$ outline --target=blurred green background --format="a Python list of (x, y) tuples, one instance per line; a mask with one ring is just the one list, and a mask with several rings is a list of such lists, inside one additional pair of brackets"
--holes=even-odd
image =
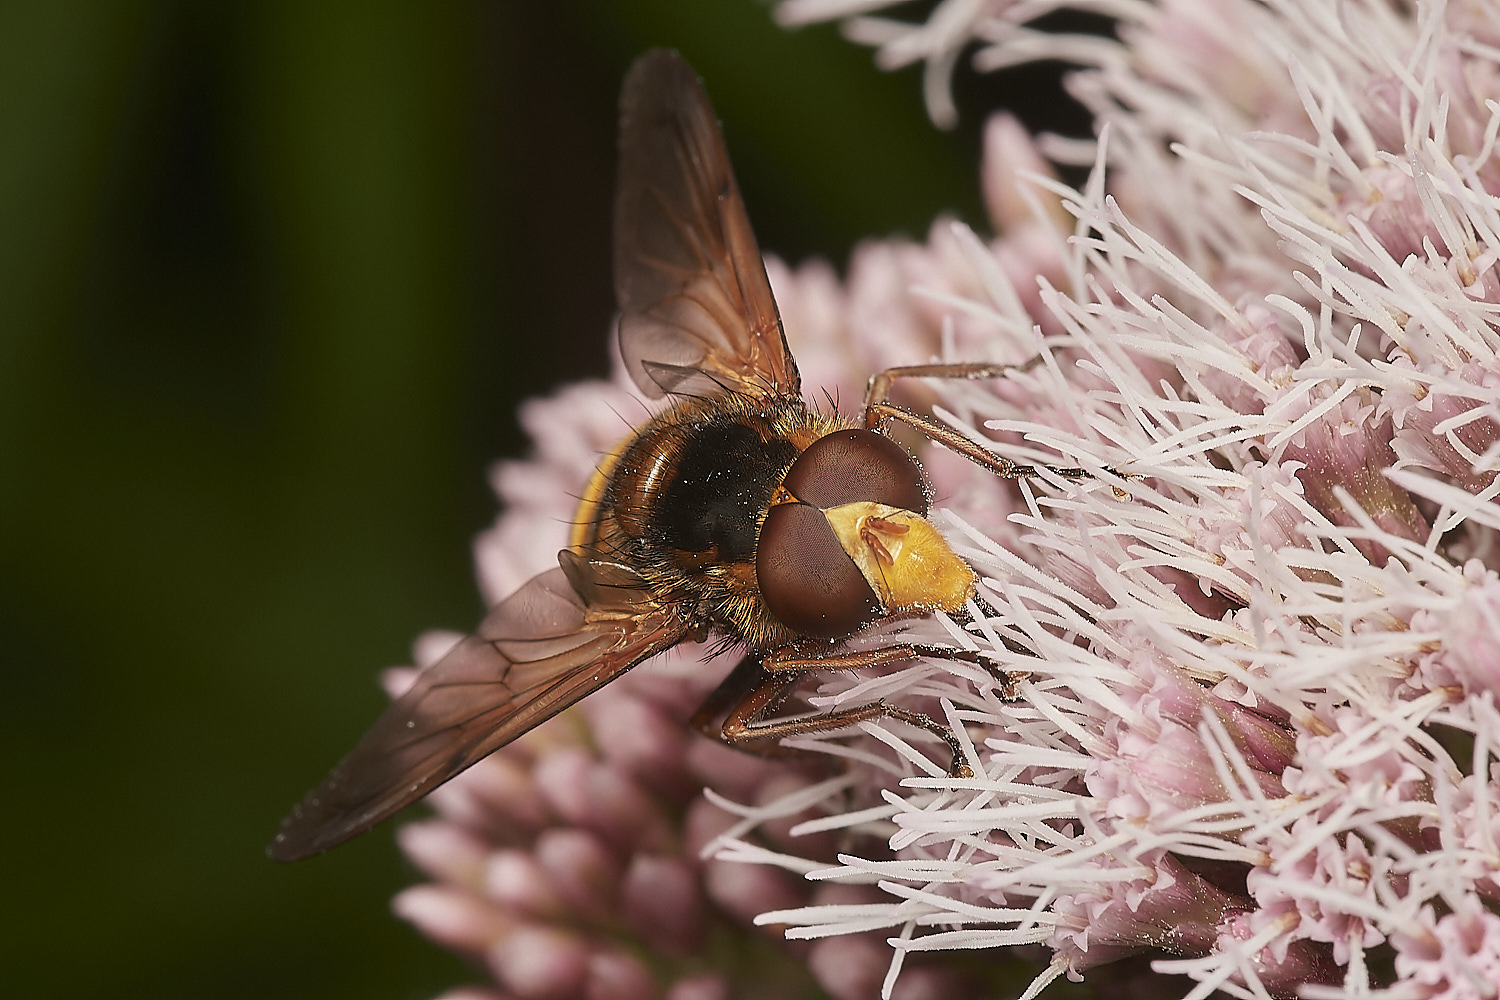
[(407, 660), (411, 640), (427, 627), (469, 628), (483, 612), (471, 578), (469, 541), (496, 513), (483, 478), (488, 462), (526, 450), (512, 415), (517, 401), (569, 378), (603, 372), (611, 304), (608, 232), (616, 87), (632, 56), (653, 44), (678, 47), (705, 78), (718, 109), (762, 245), (793, 260), (817, 253), (840, 263), (863, 234), (921, 233), (945, 208), (984, 228), (975, 182), (982, 108), (1019, 102), (1035, 123), (1052, 99), (1047, 71), (960, 81), (961, 129), (938, 134), (923, 117), (916, 72), (885, 76), (831, 28), (782, 33), (757, 0), (490, 2), (11, 2), (0, 4), (0, 763), (7, 798), (0, 838), (0, 992), (16, 997), (425, 998), (472, 975), (389, 914), (389, 897), (416, 878), (384, 828), (323, 858), (284, 868), (261, 853), (282, 815), (345, 751), (382, 706), (376, 671)]

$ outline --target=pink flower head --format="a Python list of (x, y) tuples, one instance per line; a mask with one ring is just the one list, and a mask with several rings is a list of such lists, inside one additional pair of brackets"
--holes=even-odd
[[(927, 104), (940, 123), (956, 114), (946, 84), (960, 57), (982, 70), (1051, 57), (1079, 66), (1068, 87), (1096, 118), (1094, 141), (1029, 137), (1008, 117), (990, 122), (980, 184), (998, 236), (988, 241), (951, 219), (935, 223), (925, 241), (873, 240), (857, 249), (842, 281), (826, 263), (768, 266), (805, 385), (851, 403), (876, 369), (941, 360), (1011, 363), (1003, 378), (905, 385), (903, 399), (1037, 474), (1007, 482), (936, 446), (920, 453), (936, 491), (934, 521), (981, 579), (967, 620), (914, 616), (850, 638), (855, 647), (904, 642), (969, 649), (981, 662), (934, 657), (807, 681), (803, 706), (818, 711), (881, 700), (920, 711), (952, 728), (973, 776), (952, 778), (937, 735), (887, 720), (786, 741), (829, 768), (747, 757), (684, 731), (695, 705), (730, 664), (689, 648), (647, 664), (468, 772), (432, 797), (439, 819), (407, 828), (402, 846), (432, 881), (398, 897), (397, 911), (492, 974), (504, 996), (721, 998), (742, 986), (814, 981), (838, 999), (1018, 993), (996, 970), (1036, 958), (1031, 996), (1060, 976), (1110, 982), (1110, 963), (1131, 955), (1152, 996), (1494, 997), (1500, 876), (1499, 491), (1500, 198), (1500, 18), (1490, 4), (1347, 0), (1172, 0), (1113, 6), (1117, 37), (1050, 34), (1029, 22), (1059, 5), (1003, 0), (941, 0), (919, 15), (895, 0), (786, 0), (775, 9), (785, 23), (836, 19), (886, 67), (922, 63)], [(508, 510), (477, 548), (484, 594), (497, 599), (549, 564), (565, 540), (566, 503), (645, 406), (620, 378), (570, 388), (526, 410), (537, 457), (499, 466), (492, 478)], [(1082, 191), (1063, 186), (1048, 162), (1093, 168)]]

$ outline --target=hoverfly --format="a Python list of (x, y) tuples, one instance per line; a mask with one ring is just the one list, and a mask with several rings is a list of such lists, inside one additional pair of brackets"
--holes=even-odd
[[(991, 454), (955, 431), (887, 401), (897, 377), (993, 378), (1014, 366), (941, 364), (892, 369), (873, 377), (859, 419), (809, 409), (712, 107), (700, 81), (678, 54), (658, 49), (639, 57), (625, 78), (620, 107), (620, 151), (614, 219), (614, 262), (621, 349), (634, 382), (649, 397), (671, 401), (603, 462), (583, 496), (574, 533), (558, 564), (494, 607), (479, 625), (387, 708), (350, 753), (286, 818), (267, 853), (284, 862), (317, 854), (356, 836), (644, 660), (677, 644), (714, 635), (749, 648), (747, 657), (700, 711), (699, 721), (728, 712), (719, 728), (724, 740), (743, 745), (840, 728), (884, 716), (927, 729), (948, 743), (955, 776), (969, 773), (955, 735), (924, 715), (882, 702), (783, 722), (762, 719), (807, 672), (876, 666), (922, 655), (973, 658), (959, 651), (903, 644), (851, 653), (838, 642), (875, 620), (942, 610), (964, 618), (977, 578), (925, 518), (931, 493), (918, 462), (882, 431), (888, 419), (902, 422), (1007, 479), (1038, 471)], [(1051, 469), (1077, 479), (1084, 470)]]

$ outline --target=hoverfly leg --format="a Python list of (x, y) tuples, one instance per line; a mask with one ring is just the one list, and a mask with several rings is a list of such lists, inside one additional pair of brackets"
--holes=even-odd
[[(921, 644), (899, 644), (860, 652), (829, 656), (806, 661), (807, 665), (795, 667), (802, 672), (819, 669), (828, 670), (852, 670), (924, 657), (963, 661), (982, 667), (1000, 686), (1000, 698), (1011, 702), (1016, 699), (1016, 684), (1030, 674), (1007, 671), (980, 651)], [(1031, 651), (1013, 644), (1013, 640), (1002, 637), (1001, 641), (1013, 652), (1032, 655)], [(783, 666), (771, 669), (789, 669)]]
[(977, 651), (925, 644), (903, 643), (876, 648), (826, 655), (811, 656), (801, 655), (795, 646), (788, 648), (790, 652), (779, 650), (768, 653), (762, 665), (769, 674), (777, 675), (787, 673), (801, 674), (815, 671), (864, 669), (925, 657), (955, 660), (983, 664), (982, 654)]
[(864, 406), (866, 414), (874, 406), (888, 402), (891, 389), (898, 378), (939, 378), (977, 380), (1003, 377), (1012, 372), (1026, 372), (1039, 365), (1043, 359), (1040, 354), (1033, 358), (1020, 364), (976, 363), (959, 363), (904, 366), (886, 369), (872, 376), (869, 381)]
[(801, 749), (782, 746), (776, 739), (785, 733), (759, 721), (764, 714), (776, 708), (789, 694), (800, 678), (800, 674), (772, 675), (766, 671), (755, 654), (746, 656), (705, 700), (689, 721), (704, 735), (744, 752), (771, 759), (803, 759), (827, 766), (827, 756)]
[[(1034, 475), (1041, 469), (1075, 482), (1093, 478), (1093, 474), (1083, 468), (1021, 465), (999, 456), (954, 430), (928, 417), (922, 416), (889, 401), (890, 391), (898, 378), (938, 378), (972, 380), (999, 378), (1011, 373), (1028, 371), (1042, 362), (1043, 356), (1039, 355), (1022, 364), (963, 363), (905, 366), (887, 369), (871, 377), (864, 402), (863, 421), (866, 429), (875, 429), (887, 418), (897, 420), (1003, 478), (1019, 479)], [(1129, 474), (1107, 469), (1111, 473), (1129, 479)], [(1125, 495), (1117, 486), (1114, 493), (1123, 499)]]
[(1036, 475), (1042, 468), (1062, 478), (1078, 482), (1092, 477), (1092, 473), (1080, 467), (1033, 466), (1020, 464), (995, 454), (951, 428), (938, 422), (891, 403), (876, 403), (866, 409), (864, 419), (866, 427), (872, 429), (888, 418), (907, 424), (925, 436), (1003, 478), (1015, 480)]
[[(731, 671), (707, 696), (689, 720), (691, 725), (702, 734), (716, 740), (725, 740), (721, 721), (749, 699), (765, 684), (768, 676), (762, 665), (759, 654), (751, 653), (743, 657)], [(739, 747), (752, 752), (760, 752), (760, 747)]]
[(970, 660), (969, 651), (906, 644), (818, 657), (800, 655), (796, 648), (769, 652), (759, 665), (765, 680), (730, 711), (721, 728), (721, 737), (733, 746), (793, 736), (829, 732), (884, 717), (899, 720), (932, 733), (944, 741), (951, 753), (950, 777), (973, 777), (959, 740), (949, 728), (922, 714), (881, 701), (806, 718), (773, 722), (762, 721), (765, 713), (779, 703), (804, 673), (865, 668), (927, 655)]

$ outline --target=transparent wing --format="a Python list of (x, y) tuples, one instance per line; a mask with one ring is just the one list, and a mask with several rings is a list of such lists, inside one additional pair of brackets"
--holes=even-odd
[(622, 355), (637, 386), (654, 399), (670, 392), (739, 391), (761, 396), (774, 392), (800, 393), (799, 373), (786, 344), (766, 273), (709, 99), (693, 71), (674, 51), (654, 50), (638, 58), (625, 78), (620, 110), (620, 155), (614, 219), (614, 262)]
[(365, 831), (646, 658), (681, 641), (687, 630), (674, 606), (657, 605), (618, 577), (630, 571), (606, 564), (589, 563), (565, 551), (563, 566), (535, 577), (486, 616), (476, 635), (465, 638), (437, 663), (420, 673), (412, 688), (386, 709), (355, 747), (287, 817), (267, 851), (274, 860), (291, 861), (321, 853)]

